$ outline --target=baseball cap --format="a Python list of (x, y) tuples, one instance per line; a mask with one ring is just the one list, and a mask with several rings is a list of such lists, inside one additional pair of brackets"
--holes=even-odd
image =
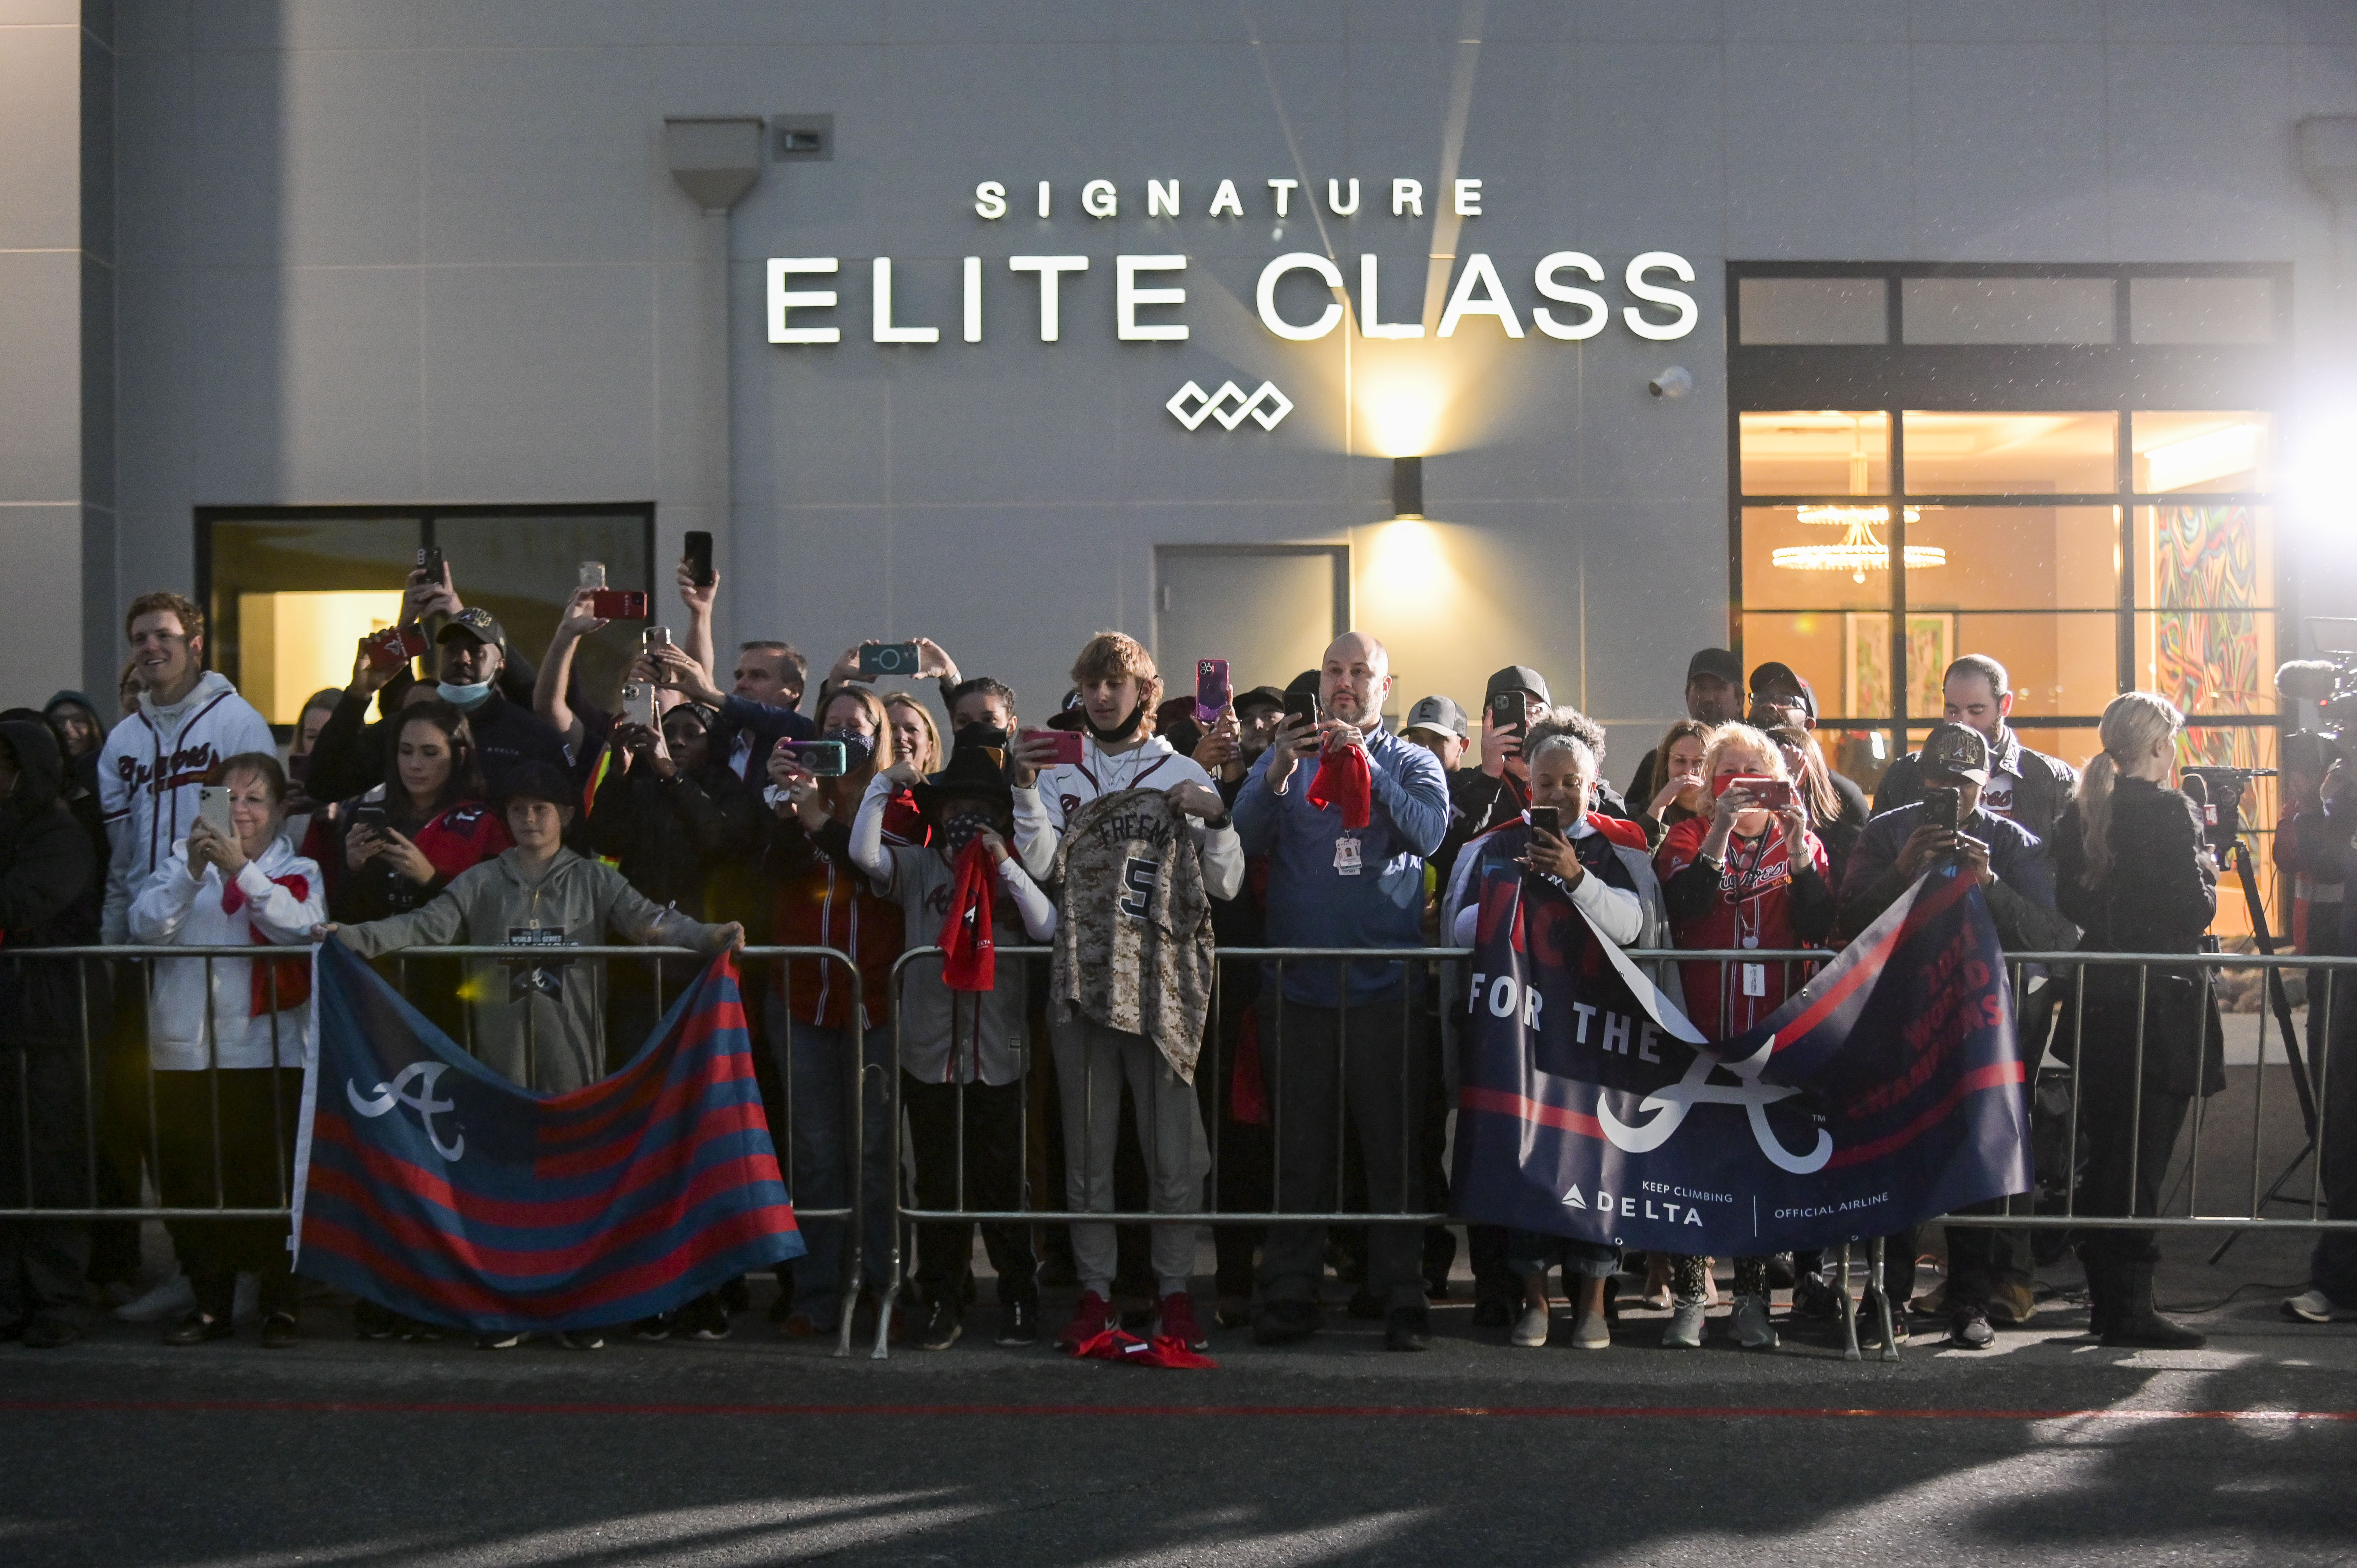
[(1817, 709), (1812, 686), (1785, 662), (1767, 660), (1753, 670), (1749, 682), (1749, 691), (1754, 696), (1787, 689), (1798, 693), (1811, 719), (1817, 717)]
[(1986, 785), (1989, 777), (1990, 754), (1986, 738), (1977, 731), (1960, 725), (1943, 724), (1932, 728), (1921, 751), (1919, 766), (1922, 775), (1967, 779)]
[(1502, 692), (1523, 692), (1537, 698), (1542, 704), (1553, 706), (1550, 690), (1544, 677), (1535, 670), (1526, 666), (1515, 665), (1500, 670), (1490, 676), (1485, 688), (1485, 701)]
[(505, 772), (494, 792), (497, 802), (502, 809), (517, 799), (544, 800), (563, 808), (578, 809), (582, 794), (577, 785), (561, 769), (547, 762), (527, 761)]
[(1236, 693), (1232, 700), (1233, 706), (1240, 714), (1246, 707), (1258, 705), (1282, 709), (1286, 699), (1286, 692), (1273, 686), (1262, 685)]
[(1425, 729), (1459, 739), (1469, 739), (1469, 725), (1466, 715), (1458, 703), (1446, 695), (1436, 694), (1424, 697), (1411, 706), (1402, 727), (1403, 731)]
[(1699, 676), (1714, 676), (1739, 688), (1743, 682), (1743, 673), (1740, 662), (1732, 651), (1719, 648), (1706, 648), (1695, 652), (1690, 660), (1685, 679), (1690, 683)]
[(507, 641), (502, 626), (489, 611), (479, 607), (469, 607), (451, 617), (436, 633), (436, 639), (437, 646), (449, 640), (455, 632), (469, 636), (479, 642), (499, 648), (503, 653), (507, 650)]
[(1283, 691), (1286, 695), (1319, 693), (1321, 687), (1321, 671), (1315, 669), (1303, 671), (1293, 678)]

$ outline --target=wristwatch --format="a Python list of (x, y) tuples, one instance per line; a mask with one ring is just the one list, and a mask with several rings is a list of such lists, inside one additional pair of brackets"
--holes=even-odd
[(1229, 810), (1223, 810), (1217, 817), (1204, 820), (1202, 824), (1207, 831), (1215, 831), (1232, 827), (1232, 812)]

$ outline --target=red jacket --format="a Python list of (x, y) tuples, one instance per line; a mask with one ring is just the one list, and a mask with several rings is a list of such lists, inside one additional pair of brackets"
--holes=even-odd
[[(1792, 853), (1773, 828), (1749, 843), (1730, 838), (1718, 896), (1699, 918), (1680, 919), (1672, 908), (1672, 939), (1677, 948), (1789, 950), (1811, 946), (1793, 926)], [(1712, 1038), (1727, 1038), (1765, 1020), (1804, 980), (1809, 967), (1797, 962), (1743, 963), (1712, 961), (1680, 965), (1689, 1019)], [(1657, 873), (1663, 885), (1695, 860), (1712, 822), (1699, 816), (1673, 825), (1656, 855)], [(1804, 832), (1802, 849), (1806, 864), (1824, 877), (1828, 864), (1824, 847), (1813, 833)]]
[[(777, 881), (774, 940), (779, 946), (831, 946), (851, 955), (860, 971), (857, 991), (867, 1028), (885, 1026), (888, 1016), (890, 968), (904, 950), (903, 916), (898, 902), (876, 895), (871, 883), (849, 860), (847, 827), (830, 822), (816, 840), (782, 822), (770, 861)], [(839, 1031), (850, 1027), (854, 989), (839, 963), (805, 959), (787, 961), (787, 1004), (792, 1018)], [(888, 803), (883, 831), (887, 843), (922, 844), (929, 841), (929, 826), (905, 789)]]

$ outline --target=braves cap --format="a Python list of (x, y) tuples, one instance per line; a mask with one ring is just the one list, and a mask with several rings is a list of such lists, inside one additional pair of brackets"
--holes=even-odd
[(1469, 725), (1467, 716), (1458, 704), (1447, 695), (1436, 694), (1424, 697), (1411, 706), (1403, 727), (1403, 731), (1424, 729), (1459, 739), (1469, 739)]
[(1943, 724), (1931, 730), (1919, 757), (1921, 774), (1956, 779), (1986, 784), (1989, 779), (1990, 753), (1986, 738), (1977, 731), (1961, 725)]

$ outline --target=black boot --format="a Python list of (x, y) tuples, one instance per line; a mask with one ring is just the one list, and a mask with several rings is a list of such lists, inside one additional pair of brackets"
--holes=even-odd
[(2196, 1349), (2207, 1343), (2204, 1336), (2159, 1315), (2153, 1305), (2152, 1284), (2155, 1264), (2148, 1260), (2115, 1263), (2112, 1277), (2119, 1286), (2117, 1299), (2100, 1331), (2105, 1346), (2169, 1349)]
[(2080, 1258), (2086, 1279), (2090, 1306), (2089, 1332), (2099, 1339), (2105, 1336), (2115, 1314), (2120, 1291), (2116, 1268), (2110, 1259), (2093, 1248), (2082, 1246)]

